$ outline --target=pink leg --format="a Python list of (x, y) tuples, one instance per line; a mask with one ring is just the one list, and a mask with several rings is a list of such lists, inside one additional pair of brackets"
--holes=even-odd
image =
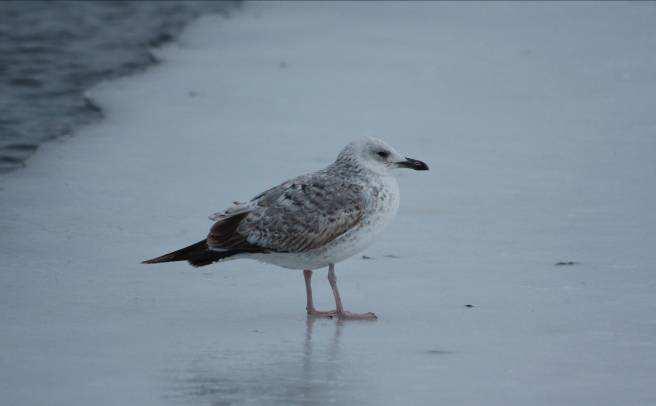
[(336, 314), (339, 319), (346, 319), (369, 320), (374, 320), (378, 317), (372, 312), (357, 314), (359, 313), (352, 313), (344, 310), (342, 305), (341, 298), (337, 286), (337, 281), (336, 276), (334, 270), (334, 264), (329, 264), (328, 279), (332, 289), (336, 305)]
[(331, 318), (337, 315), (336, 311), (319, 311), (314, 308), (312, 290), (311, 284), (312, 270), (304, 270), (303, 273), (305, 281), (306, 289), (307, 302), (306, 306), (307, 314), (310, 316)]

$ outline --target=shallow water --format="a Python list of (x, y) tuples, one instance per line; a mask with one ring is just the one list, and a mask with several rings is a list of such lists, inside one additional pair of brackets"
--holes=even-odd
[(101, 110), (83, 93), (98, 82), (136, 72), (157, 62), (150, 49), (175, 38), (187, 23), (200, 15), (211, 13), (226, 13), (234, 8), (236, 2), (176, 1), (103, 1), (99, 2), (63, 1), (2, 1), (0, 5), (0, 119), (0, 173), (23, 166), (25, 161), (43, 141), (71, 133), (81, 125), (95, 121), (102, 116)]

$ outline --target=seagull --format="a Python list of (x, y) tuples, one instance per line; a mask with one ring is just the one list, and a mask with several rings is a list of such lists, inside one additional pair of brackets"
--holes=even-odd
[[(306, 309), (308, 316), (344, 319), (359, 319), (370, 320), (378, 318), (374, 313), (354, 313), (345, 311), (337, 285), (334, 265), (366, 249), (393, 219), (399, 206), (400, 195), (397, 181), (394, 175), (397, 169), (406, 168), (421, 171), (428, 170), (427, 163), (402, 156), (382, 140), (367, 137), (350, 143), (340, 152), (335, 161), (326, 168), (294, 178), (259, 194), (247, 202), (237, 202), (223, 211), (209, 216), (214, 222), (206, 239), (181, 249), (143, 262), (149, 264), (179, 261), (188, 261), (192, 266), (199, 267), (221, 261), (248, 258), (294, 270), (303, 270), (306, 292)], [(313, 270), (328, 267), (328, 279), (337, 309), (329, 311), (320, 311), (314, 308), (311, 281)]]

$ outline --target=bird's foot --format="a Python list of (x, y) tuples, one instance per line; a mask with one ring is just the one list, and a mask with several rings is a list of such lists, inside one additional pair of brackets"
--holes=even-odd
[(362, 313), (354, 313), (346, 311), (336, 313), (339, 320), (377, 320), (377, 316), (373, 313), (372, 312)]
[(312, 317), (323, 318), (333, 318), (333, 317), (337, 316), (337, 314), (336, 310), (325, 311), (321, 311), (314, 309), (308, 309), (307, 312), (308, 316)]

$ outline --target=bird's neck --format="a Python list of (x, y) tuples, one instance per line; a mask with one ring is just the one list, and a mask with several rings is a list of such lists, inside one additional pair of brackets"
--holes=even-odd
[(326, 171), (331, 174), (343, 177), (367, 179), (374, 177), (381, 177), (387, 174), (382, 174), (363, 164), (355, 159), (349, 159), (349, 157), (341, 157), (332, 164), (326, 168)]

